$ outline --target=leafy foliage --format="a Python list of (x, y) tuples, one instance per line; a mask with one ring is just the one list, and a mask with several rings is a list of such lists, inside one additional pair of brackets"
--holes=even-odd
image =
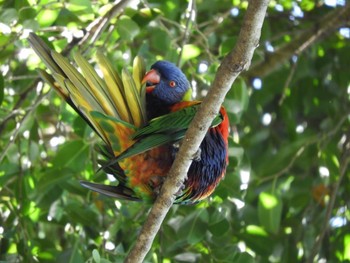
[[(221, 58), (231, 50), (239, 33), (240, 25), (248, 2), (243, 0), (223, 1), (170, 1), (152, 0), (131, 5), (112, 19), (100, 33), (92, 23), (114, 6), (106, 1), (50, 1), (1, 1), (0, 22), (0, 236), (0, 261), (21, 262), (121, 262), (132, 245), (150, 207), (146, 204), (112, 200), (88, 191), (79, 185), (79, 179), (101, 182), (108, 180), (106, 175), (97, 172), (95, 146), (101, 142), (80, 117), (40, 80), (35, 68), (45, 68), (29, 47), (26, 38), (31, 30), (47, 38), (52, 47), (68, 56), (78, 49), (94, 63), (96, 50), (100, 50), (112, 60), (118, 70), (131, 63), (133, 56), (142, 55), (150, 66), (157, 59), (167, 59), (179, 64), (190, 80), (197, 98), (203, 97), (212, 82)], [(338, 18), (336, 27), (328, 29), (321, 39), (318, 35), (332, 14), (337, 14), (350, 6), (329, 6), (322, 2), (285, 0), (271, 1), (260, 42), (251, 69), (236, 81), (226, 99), (225, 104), (231, 119), (230, 164), (225, 178), (211, 198), (195, 206), (173, 206), (147, 258), (147, 262), (300, 262), (324, 259), (328, 262), (350, 261), (349, 209), (350, 187), (347, 166), (349, 159), (349, 89), (350, 34), (348, 21)], [(83, 36), (91, 37), (98, 32), (95, 38), (81, 44)], [(310, 39), (298, 37), (309, 31)]]

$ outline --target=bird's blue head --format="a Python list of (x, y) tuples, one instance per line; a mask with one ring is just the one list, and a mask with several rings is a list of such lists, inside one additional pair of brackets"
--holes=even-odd
[(174, 104), (180, 102), (189, 88), (189, 83), (186, 77), (181, 70), (172, 63), (167, 61), (158, 61), (151, 66), (151, 71), (147, 72), (142, 82), (147, 84), (147, 93), (151, 94), (158, 99), (167, 104)]

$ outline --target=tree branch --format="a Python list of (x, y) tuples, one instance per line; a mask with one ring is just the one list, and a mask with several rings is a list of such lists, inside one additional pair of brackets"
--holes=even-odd
[(212, 121), (216, 115), (226, 95), (234, 81), (241, 72), (249, 68), (254, 51), (258, 44), (261, 33), (261, 29), (265, 16), (269, 0), (262, 0), (260, 1), (250, 1), (243, 23), (236, 46), (223, 60), (217, 72), (216, 77), (209, 92), (190, 126), (183, 140), (187, 143), (182, 143), (173, 165), (164, 183), (159, 195), (152, 208), (145, 223), (144, 224), (134, 246), (125, 260), (125, 262), (131, 263), (142, 262), (151, 247), (153, 241), (161, 225), (175, 198), (175, 195), (183, 184), (193, 157), (200, 145)]
[(302, 33), (297, 36), (289, 43), (284, 45), (268, 56), (263, 60), (252, 66), (250, 70), (242, 75), (249, 79), (256, 77), (263, 77), (269, 74), (284, 63), (294, 55), (300, 55), (304, 50), (308, 48), (316, 42), (320, 40), (327, 35), (328, 35), (347, 23), (349, 22), (350, 18), (350, 1), (345, 7), (335, 9), (331, 12), (321, 18), (313, 24), (313, 26), (307, 29)]
[(77, 45), (81, 46), (90, 40), (90, 44), (92, 44), (99, 38), (101, 34), (105, 29), (111, 20), (113, 18), (119, 14), (120, 14), (123, 9), (130, 4), (132, 0), (123, 0), (119, 1), (116, 1), (114, 5), (112, 7), (104, 16), (100, 17), (92, 22), (93, 23), (90, 23), (86, 30), (88, 31)]

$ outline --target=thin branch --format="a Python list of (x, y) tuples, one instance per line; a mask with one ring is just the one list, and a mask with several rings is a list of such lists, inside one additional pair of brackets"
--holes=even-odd
[(323, 226), (321, 229), (321, 233), (318, 235), (312, 248), (309, 256), (307, 262), (312, 263), (319, 252), (321, 245), (327, 231), (329, 231), (329, 222), (331, 218), (335, 203), (339, 188), (347, 171), (348, 166), (350, 161), (350, 137), (348, 132), (347, 139), (343, 145), (342, 157), (341, 157), (339, 169), (339, 177), (335, 185), (329, 200), (327, 207), (326, 214), (324, 219)]
[(187, 14), (188, 16), (186, 23), (185, 29), (181, 45), (180, 46), (181, 49), (178, 57), (177, 66), (180, 66), (181, 61), (184, 48), (184, 47), (188, 40), (189, 36), (190, 27), (196, 12), (195, 0), (191, 0), (189, 3), (188, 10)]
[(288, 88), (290, 88), (290, 84), (292, 80), (296, 70), (298, 63), (298, 61), (296, 61), (296, 62), (292, 64), (290, 72), (284, 85), (281, 96), (278, 102), (278, 105), (281, 106), (284, 101), (286, 97)]
[(48, 94), (40, 94), (37, 98), (33, 105), (27, 110), (23, 117), (20, 121), (16, 123), (16, 128), (12, 134), (9, 141), (8, 142), (2, 151), (0, 157), (0, 164), (6, 155), (8, 150), (11, 145), (16, 139), (22, 125), (31, 114), (35, 108), (39, 105), (46, 96)]
[(0, 136), (3, 131), (4, 131), (6, 126), (9, 121), (17, 115), (18, 114), (13, 114), (19, 112), (20, 114), (20, 108), (24, 102), (25, 102), (28, 95), (31, 92), (35, 89), (40, 80), (40, 79), (38, 76), (33, 82), (26, 90), (19, 95), (19, 98), (14, 106), (11, 111), (12, 112), (9, 116), (5, 117), (1, 123), (0, 124)]
[(118, 1), (115, 1), (115, 3), (112, 7), (104, 16), (100, 17), (91, 23), (90, 24), (87, 28), (87, 32), (85, 35), (79, 43), (80, 47), (81, 46), (85, 43), (90, 40), (90, 44), (94, 43), (100, 36), (103, 31), (104, 31), (108, 24), (111, 20), (113, 18), (122, 12), (123, 9), (130, 4), (132, 0), (122, 0)]
[(325, 133), (321, 133), (317, 135), (312, 139), (311, 139), (297, 150), (297, 151), (291, 159), (287, 166), (282, 169), (274, 174), (269, 176), (262, 176), (262, 179), (258, 180), (258, 184), (262, 184), (263, 183), (271, 180), (275, 180), (280, 177), (284, 175), (292, 168), (294, 164), (302, 154), (305, 150), (308, 147), (315, 144), (320, 144), (324, 143), (324, 141), (332, 139), (342, 127), (344, 123), (348, 118), (348, 116), (350, 112), (347, 112), (339, 121), (334, 128)]
[[(258, 184), (261, 184), (267, 181), (274, 180), (275, 180), (280, 177), (287, 173), (293, 166), (296, 160), (301, 156), (304, 151), (306, 146), (305, 145), (301, 147), (292, 158), (286, 167), (285, 167), (281, 170), (274, 174), (270, 176), (264, 177), (260, 180), (259, 180)], [(309, 146), (310, 144), (306, 145)]]
[(261, 33), (261, 29), (265, 16), (269, 0), (263, 0), (261, 1), (250, 1), (243, 23), (236, 46), (223, 60), (217, 72), (215, 79), (209, 92), (190, 126), (183, 140), (186, 142), (181, 145), (180, 149), (163, 185), (159, 195), (152, 208), (146, 221), (143, 226), (134, 246), (125, 260), (125, 262), (131, 263), (142, 262), (151, 247), (153, 241), (166, 215), (173, 203), (176, 193), (183, 184), (193, 157), (200, 145), (212, 121), (216, 115), (226, 95), (234, 81), (241, 72), (249, 68), (254, 51), (258, 44)]
[(320, 40), (327, 35), (328, 35), (347, 23), (349, 22), (350, 18), (350, 3), (349, 1), (345, 7), (338, 8), (333, 10), (333, 11), (322, 17), (317, 21), (311, 27), (307, 29), (302, 33), (295, 37), (292, 41), (276, 50), (275, 52), (267, 56), (265, 60), (259, 62), (255, 65), (247, 72), (241, 75), (249, 79), (259, 76), (259, 77), (263, 77), (267, 75), (273, 71), (284, 63), (294, 55), (300, 55), (304, 50), (308, 48), (316, 42)]

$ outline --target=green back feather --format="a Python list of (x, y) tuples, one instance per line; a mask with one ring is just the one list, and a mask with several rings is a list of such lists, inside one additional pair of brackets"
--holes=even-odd
[[(177, 111), (152, 119), (149, 124), (144, 127), (140, 128), (133, 134), (133, 139), (137, 141), (129, 148), (120, 155), (118, 156), (116, 160), (121, 160), (128, 157), (139, 154), (146, 151), (165, 144), (177, 142), (183, 138), (187, 130), (189, 125), (193, 119), (199, 107), (199, 104), (196, 104)], [(220, 124), (223, 120), (221, 114), (218, 114), (214, 119), (210, 127), (214, 127)]]

